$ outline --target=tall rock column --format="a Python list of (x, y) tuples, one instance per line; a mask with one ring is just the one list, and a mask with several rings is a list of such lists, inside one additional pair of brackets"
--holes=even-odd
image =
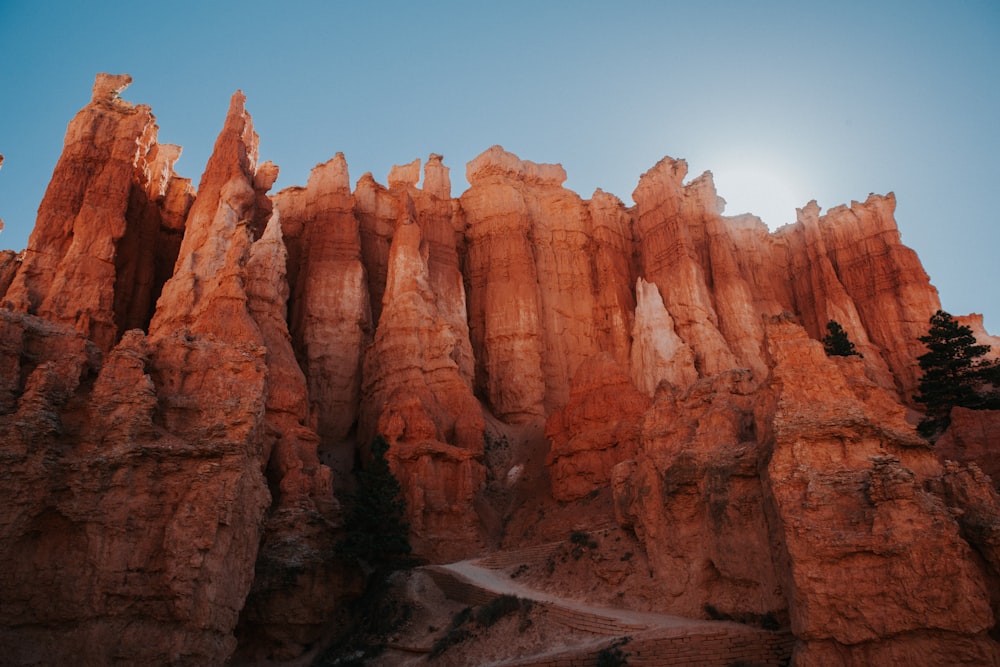
[[(272, 210), (263, 196), (278, 174), (271, 164), (257, 165), (257, 138), (241, 92), (233, 95), (224, 125), (200, 183), (198, 197), (188, 216), (184, 238), (173, 277), (164, 286), (150, 329), (150, 374), (156, 386), (162, 426), (199, 456), (190, 461), (207, 460), (215, 472), (192, 477), (198, 470), (185, 465), (175, 476), (179, 486), (187, 486), (179, 499), (182, 511), (170, 514), (168, 533), (177, 529), (177, 546), (200, 543), (205, 551), (195, 567), (183, 562), (171, 563), (167, 572), (187, 586), (186, 597), (203, 604), (215, 631), (226, 638), (216, 659), (223, 660), (236, 648), (232, 633), (250, 588), (269, 495), (263, 473), (269, 456), (270, 440), (265, 437), (267, 410), (284, 404), (284, 411), (302, 410), (302, 396), (286, 399), (277, 394), (279, 383), (269, 387), (269, 378), (279, 378), (278, 368), (268, 368), (283, 348), (277, 347), (268, 358), (267, 339), (250, 306), (248, 267), (252, 248)], [(207, 583), (225, 580), (225, 590), (209, 589)]]
[[(280, 397), (268, 357), (271, 319), (261, 326), (248, 305), (246, 266), (258, 221), (271, 214), (261, 197), (275, 177), (275, 169), (256, 165), (256, 138), (238, 93), (203, 178), (198, 204), (190, 210), (178, 270), (163, 290), (149, 335), (131, 329), (105, 354), (73, 328), (84, 320), (53, 322), (25, 313), (0, 310), (4, 332), (0, 359), (20, 387), (0, 383), (0, 448), (4, 457), (0, 557), (15, 565), (0, 577), (0, 643), (16, 651), (6, 657), (14, 664), (111, 664), (125, 659), (138, 664), (223, 665), (236, 648), (234, 629), (250, 588), (270, 495), (265, 481), (267, 408), (296, 405)], [(129, 171), (111, 151), (92, 171), (99, 174)], [(84, 238), (111, 240), (106, 231), (75, 227), (73, 244)], [(87, 185), (82, 197), (105, 201), (100, 187), (112, 185), (100, 182)], [(59, 235), (52, 235), (53, 256), (65, 258)], [(80, 217), (74, 222), (101, 226), (102, 217)], [(90, 328), (94, 336), (110, 329)]]
[(628, 368), (631, 344), (631, 333), (637, 298), (633, 289), (639, 271), (634, 261), (635, 253), (631, 219), (623, 203), (613, 195), (597, 189), (586, 203), (587, 211), (591, 224), (592, 245), (586, 248), (584, 252), (592, 252), (591, 263), (591, 288), (596, 290), (596, 301), (593, 314), (594, 338), (599, 349), (611, 355), (622, 368)]
[[(373, 322), (376, 326), (380, 319), (386, 283), (389, 253), (394, 229), (402, 212), (399, 207), (402, 202), (385, 187), (377, 182), (370, 172), (362, 175), (356, 185), (354, 193), (355, 213), (358, 221), (362, 256), (368, 280), (368, 290), (370, 297)], [(419, 167), (417, 167), (417, 177), (413, 179), (414, 184), (419, 176)]]
[(916, 388), (920, 372), (915, 358), (927, 351), (917, 338), (927, 332), (929, 318), (940, 306), (938, 295), (914, 251), (903, 245), (894, 219), (895, 197), (891, 192), (884, 196), (872, 195), (863, 203), (852, 202), (851, 206), (833, 208), (818, 222), (828, 253), (842, 283), (855, 304), (869, 339), (877, 347), (897, 380), (901, 395), (907, 401)]
[[(132, 82), (129, 75), (97, 74), (92, 99), (69, 124), (64, 149), (39, 209), (39, 214), (20, 267), (3, 300), (7, 306), (71, 325), (108, 352), (126, 326), (146, 326), (150, 304), (165, 277), (163, 267), (173, 263), (170, 238), (178, 238), (177, 217), (183, 218), (192, 195), (188, 184), (173, 174), (172, 165), (180, 149), (156, 144), (157, 127), (149, 106), (133, 105), (120, 99), (119, 94)], [(129, 240), (141, 236), (162, 255), (159, 274), (141, 276), (136, 273), (137, 249)]]
[(720, 205), (714, 198), (714, 189), (709, 192), (696, 182), (686, 188), (682, 183), (687, 171), (686, 162), (665, 158), (642, 176), (634, 193), (636, 227), (644, 278), (657, 285), (666, 308), (674, 320), (678, 335), (694, 351), (696, 368), (701, 375), (710, 375), (741, 367), (720, 330), (719, 317), (714, 306), (704, 267), (708, 264), (704, 236), (704, 217), (718, 215)]
[(463, 378), (453, 354), (457, 342), (455, 335), (439, 308), (437, 296), (431, 288), (428, 267), (428, 247), (419, 225), (409, 218), (403, 218), (393, 234), (382, 313), (373, 343), (365, 353), (362, 413), (359, 433), (364, 442), (381, 433), (390, 443), (389, 460), (404, 489), (411, 528), (411, 540), (417, 553), (436, 561), (466, 557), (478, 549), (481, 539), (472, 501), (486, 478), (482, 464), (484, 422), (479, 403)]
[[(472, 186), (460, 198), (467, 225), (470, 336), (477, 360), (476, 376), (477, 390), (482, 391), (494, 413), (502, 419), (510, 421), (527, 421), (544, 417), (545, 378), (542, 368), (544, 348), (538, 275), (534, 260), (533, 231), (526, 200), (500, 159), (493, 160), (489, 151), (467, 165), (467, 178)], [(531, 164), (527, 172), (532, 178), (565, 179), (550, 173), (553, 169)], [(510, 155), (516, 177), (520, 161)], [(497, 147), (492, 151), (502, 158), (509, 155)]]
[[(354, 213), (347, 166), (343, 153), (312, 169), (306, 189), (285, 189), (274, 199), (282, 214), (282, 225), (287, 234), (294, 229), (299, 252), (295, 266), (296, 276), (292, 289), (291, 333), (301, 357), (309, 389), (309, 419), (327, 448), (340, 447), (357, 420), (361, 378), (361, 363), (364, 347), (371, 341), (372, 329), (368, 277), (362, 261), (359, 225)], [(347, 460), (353, 462), (353, 447), (348, 447)]]
[(604, 351), (623, 364), (628, 360), (628, 337), (634, 305), (631, 289), (633, 275), (629, 268), (633, 248), (625, 210), (617, 200), (598, 191), (590, 205), (562, 186), (567, 176), (561, 166), (525, 162), (495, 145), (466, 166), (471, 187), (460, 198), (467, 225), (470, 328), (477, 357), (477, 384), (498, 416), (507, 421), (526, 421), (549, 414), (568, 402), (572, 376), (584, 361)]
[(456, 346), (452, 354), (463, 378), (471, 389), (474, 382), (475, 363), (469, 333), (467, 298), (459, 253), (458, 243), (464, 224), (457, 212), (457, 203), (451, 199), (451, 187), (449, 169), (443, 164), (441, 155), (431, 154), (424, 168), (423, 188), (418, 189), (409, 183), (405, 190), (412, 199), (416, 218), (428, 247), (428, 277), (431, 288), (437, 296), (440, 315), (451, 329), (456, 339)]
[(339, 519), (330, 468), (320, 463), (318, 448), (320, 437), (305, 425), (308, 411), (307, 381), (295, 358), (286, 322), (286, 307), (289, 291), (285, 276), (286, 250), (282, 237), (277, 206), (261, 238), (253, 244), (246, 267), (247, 277), (248, 309), (261, 330), (266, 346), (267, 382), (264, 443), (268, 456), (267, 478), (274, 497), (256, 562), (253, 583), (237, 629), (240, 645), (234, 661), (242, 663), (270, 656), (299, 657), (323, 635), (332, 619), (346, 612), (344, 594), (352, 588), (345, 584), (345, 569), (335, 556), (334, 528)]

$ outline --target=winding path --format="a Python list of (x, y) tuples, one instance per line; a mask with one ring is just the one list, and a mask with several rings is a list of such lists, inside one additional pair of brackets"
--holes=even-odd
[(772, 632), (728, 621), (708, 621), (661, 614), (595, 606), (545, 593), (513, 581), (509, 577), (483, 566), (481, 560), (468, 560), (444, 565), (427, 566), (423, 568), (449, 598), (471, 605), (483, 604), (503, 594), (529, 599), (545, 608), (552, 620), (574, 630), (592, 633), (596, 639), (573, 647), (565, 647), (534, 655), (492, 663), (487, 667), (594, 667), (599, 651), (611, 646), (616, 638), (630, 638), (623, 650), (629, 654), (628, 665), (647, 666), (699, 665), (725, 667), (736, 664), (780, 667), (789, 664), (794, 638), (789, 632)]

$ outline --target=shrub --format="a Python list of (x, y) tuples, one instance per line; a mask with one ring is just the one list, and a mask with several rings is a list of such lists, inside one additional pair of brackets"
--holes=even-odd
[(826, 324), (828, 333), (822, 340), (826, 354), (829, 356), (862, 356), (856, 351), (854, 343), (851, 342), (846, 332), (836, 320), (831, 320)]
[(451, 647), (474, 636), (470, 630), (463, 628), (451, 628), (445, 635), (434, 642), (429, 654), (429, 658), (435, 658), (441, 655)]
[(598, 653), (596, 667), (622, 667), (628, 664), (627, 659), (629, 654), (623, 651), (620, 647), (627, 644), (632, 639), (629, 637), (622, 637), (615, 640), (610, 646), (603, 649)]
[(344, 524), (345, 536), (337, 545), (338, 554), (344, 558), (356, 560), (382, 574), (414, 565), (409, 540), (409, 526), (405, 519), (406, 509), (399, 482), (391, 471), (385, 456), (389, 446), (383, 436), (378, 435), (371, 444), (371, 459), (367, 466), (355, 472), (359, 486), (349, 501), (350, 510)]
[(524, 607), (529, 610), (532, 604), (530, 600), (524, 600), (512, 595), (505, 594), (497, 597), (477, 609), (474, 617), (477, 624), (484, 628), (487, 628), (493, 625), (503, 617), (520, 610)]

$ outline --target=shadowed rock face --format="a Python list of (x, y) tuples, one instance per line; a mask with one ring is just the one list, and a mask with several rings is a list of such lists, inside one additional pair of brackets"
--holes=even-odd
[[(269, 195), (278, 167), (258, 161), (258, 141), (242, 93), (236, 92), (197, 191), (172, 171), (180, 148), (158, 144), (151, 110), (119, 99), (130, 77), (99, 74), (91, 101), (73, 120), (27, 250), (0, 254), (0, 556), (0, 644), (13, 647), (11, 664), (132, 662), (203, 665), (299, 657), (334, 625), (347, 623), (345, 601), (359, 589), (354, 569), (333, 557), (350, 474), (376, 433), (387, 437), (391, 467), (402, 483), (416, 554), (433, 562), (471, 557), (496, 544), (555, 540), (561, 535), (502, 535), (506, 522), (525, 527), (541, 503), (560, 508), (583, 526), (615, 523), (637, 536), (666, 613), (774, 619), (792, 627), (798, 665), (877, 663), (997, 664), (1000, 507), (993, 484), (996, 413), (959, 410), (935, 453), (915, 436), (910, 399), (918, 380), (919, 336), (940, 303), (915, 254), (899, 242), (892, 194), (820, 213), (814, 202), (800, 209), (798, 222), (772, 233), (753, 216), (725, 217), (709, 173), (685, 183), (687, 164), (667, 157), (639, 178), (632, 208), (599, 189), (588, 201), (565, 188), (563, 167), (524, 161), (495, 145), (466, 166), (470, 189), (455, 198), (441, 157), (393, 167), (386, 188), (366, 173), (352, 190), (343, 154), (315, 167), (307, 185)], [(841, 323), (864, 357), (826, 358), (819, 342), (829, 318)], [(614, 515), (582, 516), (579, 509), (602, 493)], [(511, 434), (510, 450), (484, 452), (486, 432)]]

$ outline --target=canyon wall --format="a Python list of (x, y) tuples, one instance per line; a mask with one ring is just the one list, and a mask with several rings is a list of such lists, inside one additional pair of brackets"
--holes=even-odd
[[(352, 489), (350, 468), (365, 463), (371, 438), (383, 434), (405, 497), (415, 554), (434, 563), (482, 554), (502, 540), (502, 515), (538, 500), (566, 507), (604, 492), (614, 501), (609, 521), (634, 535), (650, 560), (650, 576), (667, 591), (658, 609), (688, 616), (769, 617), (793, 629), (798, 665), (933, 659), (1000, 665), (995, 633), (1000, 573), (1000, 505), (990, 477), (997, 413), (959, 411), (937, 454), (914, 433), (919, 340), (939, 300), (915, 253), (901, 244), (890, 193), (821, 214), (814, 201), (800, 209), (797, 222), (772, 233), (754, 216), (726, 217), (709, 172), (685, 183), (687, 164), (667, 157), (639, 178), (631, 206), (598, 189), (588, 201), (565, 188), (563, 167), (525, 161), (495, 145), (466, 165), (469, 189), (455, 198), (441, 155), (391, 168), (386, 187), (365, 173), (353, 188), (342, 153), (313, 169), (307, 184), (269, 195), (278, 167), (258, 159), (258, 141), (241, 92), (235, 95), (197, 191), (172, 169), (181, 149), (158, 143), (152, 110), (119, 99), (129, 76), (98, 75), (91, 102), (73, 120), (26, 250), (0, 254), (0, 495), (0, 556), (13, 565), (0, 576), (0, 643), (17, 647), (10, 662), (221, 664), (235, 655), (242, 661), (295, 659), (348, 616), (346, 601), (359, 591), (358, 570), (336, 558), (342, 509)], [(491, 432), (544, 433), (544, 456), (521, 478), (528, 460), (490, 458)], [(864, 356), (828, 359), (819, 341), (830, 318), (839, 321)], [(504, 494), (488, 492), (495, 479), (506, 479)]]

